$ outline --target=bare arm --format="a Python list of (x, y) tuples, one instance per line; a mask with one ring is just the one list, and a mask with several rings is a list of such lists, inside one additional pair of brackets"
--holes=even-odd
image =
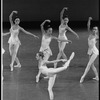
[(74, 32), (68, 25), (67, 29), (75, 35), (76, 35), (79, 40), (79, 37), (76, 32)]
[(3, 33), (3, 36), (6, 36), (10, 34), (10, 32), (6, 32), (8, 33)]
[(90, 32), (90, 28), (92, 17), (89, 17), (88, 20), (87, 24), (87, 28), (88, 32)]
[(58, 41), (65, 42), (73, 43), (72, 42), (71, 40), (63, 40), (56, 37), (52, 36), (52, 39), (54, 39)]
[(40, 25), (41, 27), (42, 34), (46, 33), (45, 32), (44, 27), (43, 27), (46, 22), (50, 22), (50, 20), (46, 20)]
[(13, 14), (16, 13), (17, 15), (17, 11), (12, 11), (12, 12), (9, 17), (9, 19), (11, 26), (14, 24), (12, 18)]
[(69, 10), (68, 9), (67, 7), (64, 7), (61, 12), (60, 15), (60, 19), (62, 22), (63, 18), (63, 14), (65, 10)]
[(39, 37), (25, 30), (24, 28), (20, 27), (20, 30), (26, 34), (33, 36), (36, 38), (40, 38)]
[(64, 62), (68, 60), (64, 59), (59, 59), (59, 60), (47, 61), (46, 60), (45, 64), (56, 63), (61, 61)]

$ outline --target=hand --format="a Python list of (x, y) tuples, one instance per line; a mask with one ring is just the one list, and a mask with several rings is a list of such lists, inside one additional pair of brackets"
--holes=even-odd
[(62, 62), (66, 62), (68, 60), (66, 59), (61, 59)]
[(77, 35), (78, 40), (79, 38), (79, 36)]
[(72, 41), (70, 40), (67, 42), (72, 43)]
[(92, 17), (89, 17), (89, 20), (92, 20)]
[(68, 10), (68, 8), (66, 7), (62, 8), (65, 10)]
[(39, 37), (35, 35), (34, 36), (34, 37), (39, 39)]
[(17, 14), (18, 12), (19, 11), (14, 11), (12, 12)]
[(48, 19), (44, 21), (50, 22), (52, 22)]

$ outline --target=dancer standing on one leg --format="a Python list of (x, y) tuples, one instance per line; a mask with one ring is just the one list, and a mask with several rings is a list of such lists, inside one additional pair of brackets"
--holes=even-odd
[(96, 77), (92, 79), (99, 80), (98, 73), (95, 66), (94, 67), (94, 62), (99, 54), (99, 52), (96, 46), (96, 42), (98, 41), (95, 41), (99, 38), (97, 34), (98, 34), (98, 27), (93, 27), (93, 31), (91, 33), (90, 30), (90, 22), (92, 18), (90, 17), (89, 16), (88, 22), (87, 26), (88, 24), (88, 30), (90, 33), (89, 37), (88, 38), (88, 42), (89, 48), (88, 49), (89, 61), (85, 70), (85, 71), (80, 80), (80, 84), (81, 83), (83, 82), (85, 77), (90, 69), (91, 67), (94, 72)]
[[(64, 12), (68, 10), (67, 9), (65, 6), (61, 12), (60, 19), (61, 21), (61, 25), (59, 27), (59, 37), (58, 35), (59, 39), (63, 39), (68, 40), (67, 36), (66, 35), (67, 30), (71, 32), (78, 37), (76, 38), (80, 38), (79, 37), (76, 32), (73, 31), (68, 25), (69, 20), (68, 17), (65, 16), (64, 18)], [(60, 41), (58, 45), (59, 47), (59, 52), (57, 56), (57, 59), (60, 59), (62, 57), (65, 59), (67, 59), (67, 57), (64, 52), (64, 51), (66, 44), (67, 43), (69, 42), (64, 42)], [(56, 62), (54, 65), (54, 68), (56, 68), (57, 64)]]
[[(68, 60), (64, 59), (55, 60), (51, 61), (48, 61), (44, 59), (44, 55), (43, 52), (38, 52), (40, 53), (37, 53), (36, 57), (39, 63), (38, 62), (39, 66), (39, 71), (40, 69), (41, 73), (49, 77), (48, 84), (48, 89), (50, 100), (53, 100), (54, 98), (53, 92), (52, 89), (54, 85), (55, 82), (56, 74), (65, 70), (66, 70), (70, 63), (70, 62), (73, 58), (75, 54), (74, 52), (73, 52)], [(65, 62), (66, 63), (62, 66), (64, 67), (54, 68), (47, 68), (46, 64), (54, 63), (58, 62), (61, 61)]]
[(37, 36), (29, 32), (28, 32), (21, 27), (19, 26), (20, 20), (21, 19), (17, 18), (14, 20), (14, 24), (12, 18), (12, 17), (14, 13), (16, 14), (19, 12), (15, 11), (12, 11), (12, 12), (9, 17), (10, 22), (11, 26), (10, 31), (11, 32), (5, 33), (2, 35), (5, 36), (9, 34), (11, 34), (11, 35), (8, 42), (9, 44), (9, 51), (12, 58), (10, 66), (11, 67), (11, 71), (13, 71), (13, 66), (15, 60), (17, 64), (18, 65), (14, 66), (15, 67), (21, 67), (21, 65), (17, 56), (17, 54), (19, 47), (21, 44), (21, 43), (18, 37), (19, 31), (21, 31), (27, 34), (34, 36), (35, 38), (39, 38)]
[[(41, 46), (39, 51), (44, 53), (44, 59), (46, 60), (50, 59), (49, 58), (52, 54), (52, 52), (49, 45), (50, 45), (52, 39), (56, 39), (57, 41), (70, 42), (72, 41), (69, 40), (59, 39), (56, 37), (52, 36), (52, 28), (50, 26), (50, 22), (52, 21), (48, 20), (45, 20), (41, 25), (42, 37)], [(40, 77), (41, 72), (40, 69), (36, 77), (36, 82), (40, 81), (39, 80), (39, 76)], [(45, 78), (47, 78), (46, 76)]]

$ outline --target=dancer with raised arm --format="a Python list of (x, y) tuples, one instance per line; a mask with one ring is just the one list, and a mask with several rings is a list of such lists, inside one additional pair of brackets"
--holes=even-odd
[(25, 30), (21, 27), (19, 26), (20, 20), (19, 18), (16, 18), (13, 23), (12, 17), (15, 12), (15, 14), (19, 13), (16, 11), (12, 11), (12, 12), (9, 17), (10, 23), (11, 25), (10, 32), (4, 33), (3, 36), (5, 36), (9, 34), (10, 34), (10, 37), (8, 41), (9, 45), (9, 50), (11, 57), (12, 57), (10, 66), (11, 70), (12, 71), (13, 71), (13, 67), (14, 61), (16, 61), (17, 65), (14, 66), (15, 67), (21, 67), (21, 65), (17, 56), (17, 54), (19, 47), (21, 44), (21, 43), (18, 37), (19, 33), (19, 31), (21, 31), (27, 34), (36, 37), (34, 38), (39, 38), (37, 36)]
[[(79, 38), (79, 37), (76, 32), (73, 31), (68, 25), (69, 20), (67, 16), (64, 16), (64, 13), (69, 9), (66, 7), (64, 7), (61, 12), (60, 15), (61, 25), (60, 23), (59, 30), (59, 34), (58, 38), (61, 39), (69, 40), (68, 39), (66, 35), (66, 32), (69, 31), (75, 35), (76, 35), (77, 38)], [(68, 42), (59, 41), (59, 45), (58, 43), (59, 48), (59, 52), (57, 56), (57, 59), (60, 59), (62, 57), (65, 59), (67, 59), (67, 57), (64, 52), (64, 50), (66, 46), (66, 45)], [(56, 62), (54, 65), (54, 68), (56, 68), (57, 64)]]
[[(42, 37), (41, 46), (39, 51), (44, 53), (44, 59), (46, 60), (50, 59), (49, 58), (52, 54), (52, 52), (50, 48), (50, 44), (52, 39), (56, 39), (57, 41), (70, 42), (72, 42), (70, 40), (60, 39), (59, 39), (56, 37), (52, 36), (52, 29), (50, 25), (51, 20), (50, 22), (50, 20), (45, 20), (41, 25)], [(39, 80), (41, 72), (40, 69), (36, 77), (36, 82), (39, 82)], [(44, 77), (47, 78), (49, 77)]]
[[(70, 62), (74, 57), (75, 53), (73, 52), (68, 60), (64, 59), (62, 59), (50, 61), (44, 59), (44, 53), (42, 52), (38, 52), (40, 53), (37, 53), (36, 57), (38, 61), (39, 67), (39, 71), (40, 69), (41, 73), (47, 76), (48, 76), (49, 80), (48, 81), (48, 89), (50, 100), (53, 100), (54, 99), (54, 95), (52, 89), (54, 85), (56, 76), (56, 74), (63, 71), (67, 69), (70, 63)], [(45, 65), (47, 64), (59, 62), (60, 61), (66, 62), (65, 63), (63, 66), (64, 67), (54, 68), (49, 68)]]
[(98, 81), (99, 79), (97, 70), (95, 66), (94, 67), (94, 63), (99, 54), (99, 52), (96, 46), (97, 40), (99, 38), (98, 33), (98, 27), (93, 27), (92, 33), (90, 30), (90, 26), (92, 18), (93, 17), (89, 17), (87, 27), (88, 25), (88, 32), (90, 33), (88, 39), (88, 44), (89, 48), (88, 49), (89, 61), (85, 70), (85, 71), (80, 80), (80, 84), (81, 83), (83, 82), (85, 77), (90, 69), (91, 67), (92, 69), (93, 70), (95, 74), (95, 78), (92, 78)]

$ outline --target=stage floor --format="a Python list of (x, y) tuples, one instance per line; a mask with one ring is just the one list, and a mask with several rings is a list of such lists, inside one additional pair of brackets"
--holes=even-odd
[[(9, 67), (11, 59), (10, 55), (9, 54), (8, 43), (9, 35), (5, 37), (3, 37), (3, 48), (5, 49), (5, 53), (3, 57), (3, 74), (4, 78), (3, 83), (3, 100), (49, 100), (49, 97), (47, 89), (48, 81), (47, 79), (43, 79), (43, 77), (41, 77), (41, 79), (39, 83), (37, 83), (35, 82), (35, 78), (38, 72), (37, 61), (35, 57), (37, 52), (38, 52), (41, 44), (41, 39), (42, 35), (40, 31), (41, 30), (27, 30), (33, 33), (38, 35), (40, 39), (35, 39), (34, 37), (27, 35), (23, 34), (25, 33), (20, 33), (19, 36), (20, 42), (21, 40), (21, 45), (18, 52), (18, 57), (22, 66), (21, 68), (14, 68), (14, 71), (12, 72), (10, 71), (10, 67)], [(71, 33), (68, 32), (66, 35), (67, 35), (68, 39), (72, 40), (73, 43), (71, 44), (67, 44), (65, 49), (64, 51), (68, 58), (73, 51), (75, 52), (75, 56), (67, 70), (57, 74), (57, 76), (55, 84), (53, 88), (54, 96), (54, 100), (99, 100), (99, 82), (96, 81), (92, 79), (94, 76), (94, 74), (92, 70), (91, 69), (85, 78), (84, 82), (81, 84), (80, 85), (79, 81), (83, 73), (88, 62), (88, 57), (87, 53), (88, 47), (87, 39), (89, 34), (88, 34), (86, 30), (75, 30), (78, 34), (80, 38), (79, 40)], [(52, 40), (50, 46), (53, 53), (53, 57), (52, 55), (49, 60), (55, 60), (57, 56), (58, 52), (58, 43), (56, 40)], [(95, 62), (95, 65), (99, 73), (99, 58), (97, 58)], [(57, 36), (58, 36), (58, 31), (54, 31), (52, 35)], [(60, 65), (61, 67), (63, 63), (58, 63), (58, 68)], [(49, 67), (53, 67), (53, 64), (51, 64), (47, 66)], [(6, 30), (5, 30), (6, 32), (8, 31)]]

